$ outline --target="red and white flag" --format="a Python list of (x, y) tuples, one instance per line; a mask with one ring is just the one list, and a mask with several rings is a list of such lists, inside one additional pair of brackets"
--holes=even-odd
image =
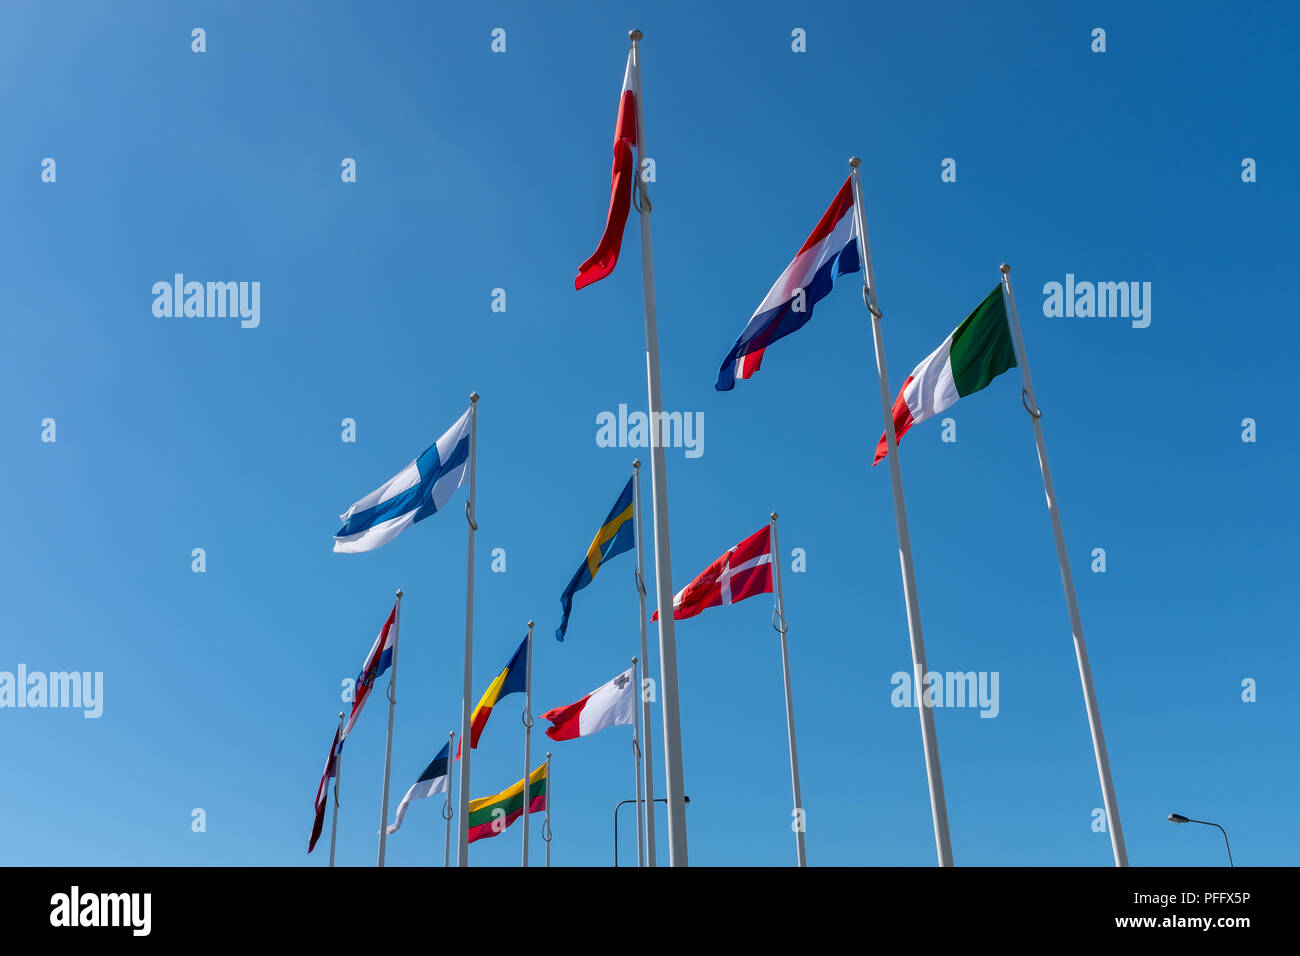
[(325, 811), (328, 801), (329, 780), (336, 775), (337, 759), (342, 745), (337, 727), (315, 799), (315, 814), (312, 832), (309, 841), (308, 853), (312, 852), (322, 830)]
[[(761, 593), (771, 593), (773, 589), (771, 538), (769, 528), (764, 527), (724, 553), (693, 581), (673, 597), (674, 620), (692, 617), (709, 607), (732, 604)], [(652, 615), (652, 620), (658, 620), (658, 610)]]
[(566, 740), (588, 735), (611, 726), (634, 724), (636, 700), (633, 669), (629, 669), (575, 703), (552, 709), (541, 716), (553, 724), (546, 729), (547, 736), (554, 740)]
[(610, 204), (605, 229), (595, 253), (580, 266), (574, 288), (579, 290), (609, 275), (617, 263), (626, 222), (629, 216), (635, 171), (633, 153), (633, 148), (637, 143), (637, 107), (633, 90), (633, 77), (635, 48), (629, 54), (620, 100), (614, 140)]

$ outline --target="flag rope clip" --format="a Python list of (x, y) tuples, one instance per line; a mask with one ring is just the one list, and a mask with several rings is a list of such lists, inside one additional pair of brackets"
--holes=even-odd
[(862, 296), (864, 304), (872, 316), (878, 319), (883, 318), (883, 314), (870, 300), (868, 288), (864, 283), (862, 290)]
[(772, 614), (772, 626), (776, 632), (783, 635), (788, 632), (788, 627), (783, 616), (778, 610), (774, 608)]
[(552, 837), (549, 818), (544, 819), (542, 830), (542, 836), (545, 842), (547, 843), (551, 842)]
[(451, 805), (450, 799), (447, 799), (444, 803), (442, 810), (442, 815), (444, 820), (449, 821), (451, 820), (454, 814)]
[(387, 689), (386, 695), (389, 702), (395, 706), (396, 702), (393, 687), (391, 679)]
[(531, 729), (534, 725), (534, 721), (526, 705), (521, 712), (521, 720), (526, 729)]
[(1022, 404), (1033, 419), (1041, 419), (1042, 415), (1042, 412), (1040, 408), (1030, 409), (1027, 400), (1027, 389), (1022, 386), (1021, 396), (1022, 400)]
[(478, 526), (471, 516), (470, 511), (470, 502), (466, 501), (465, 504), (465, 516), (468, 524), (472, 530), (476, 532), (478, 530)]
[(646, 596), (647, 592), (645, 588), (642, 576), (639, 570), (634, 571), (637, 587), (639, 592), (642, 597)]
[(635, 170), (636, 180), (636, 187), (633, 193), (633, 203), (638, 213), (649, 214), (652, 210), (651, 202), (645, 193), (639, 167)]

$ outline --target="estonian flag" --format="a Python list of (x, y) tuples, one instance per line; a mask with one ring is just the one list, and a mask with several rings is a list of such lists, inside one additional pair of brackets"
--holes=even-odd
[(444, 744), (442, 749), (421, 774), (417, 781), (407, 792), (398, 806), (396, 812), (395, 822), (386, 828), (388, 835), (396, 832), (402, 824), (410, 802), (414, 799), (420, 799), (448, 791), (448, 764), (449, 744)]

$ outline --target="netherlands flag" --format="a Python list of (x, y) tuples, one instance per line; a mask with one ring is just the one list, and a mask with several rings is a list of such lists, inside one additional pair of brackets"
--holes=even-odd
[(371, 693), (374, 684), (392, 664), (397, 633), (397, 629), (394, 625), (397, 609), (395, 604), (373, 645), (357, 678), (351, 711), (339, 738), (339, 748), (351, 731)]
[(717, 391), (732, 390), (737, 378), (746, 379), (759, 370), (765, 347), (799, 329), (810, 320), (814, 305), (831, 291), (836, 277), (859, 271), (860, 261), (851, 177), (843, 184), (836, 197), (794, 259), (769, 291), (722, 363), (715, 385)]

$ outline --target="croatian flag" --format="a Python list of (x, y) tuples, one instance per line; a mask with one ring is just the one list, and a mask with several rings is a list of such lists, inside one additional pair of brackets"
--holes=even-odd
[[(673, 597), (673, 615), (676, 620), (692, 617), (709, 607), (732, 604), (761, 593), (772, 593), (773, 586), (771, 538), (769, 528), (765, 527), (751, 535), (719, 557), (694, 580)], [(658, 609), (652, 616), (652, 620), (658, 620)]]
[(392, 664), (397, 631), (394, 625), (397, 609), (395, 604), (373, 646), (357, 679), (351, 711), (339, 739), (341, 745), (351, 731), (371, 693), (374, 684)]
[(765, 347), (801, 328), (810, 320), (814, 305), (831, 291), (836, 277), (861, 270), (851, 177), (844, 184), (808, 239), (765, 297), (722, 363), (715, 385), (717, 391), (732, 390), (737, 378), (746, 379), (759, 370)]
[(374, 550), (389, 542), (406, 528), (444, 508), (456, 489), (466, 480), (470, 455), (472, 406), (438, 441), (378, 489), (355, 503), (340, 517), (344, 524), (334, 536), (334, 553), (356, 553)]

